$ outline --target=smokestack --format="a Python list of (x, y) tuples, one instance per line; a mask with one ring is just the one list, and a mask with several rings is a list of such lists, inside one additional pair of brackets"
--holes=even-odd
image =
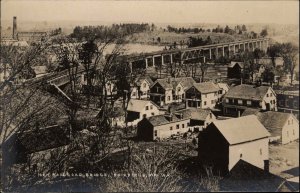
[(17, 39), (17, 18), (15, 15), (13, 18), (13, 39)]

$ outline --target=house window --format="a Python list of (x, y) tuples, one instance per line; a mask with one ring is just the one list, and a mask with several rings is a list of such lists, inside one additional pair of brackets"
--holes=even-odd
[(240, 154), (240, 158), (242, 158), (242, 156), (244, 155)]
[(242, 100), (238, 100), (238, 104), (241, 105), (243, 104), (243, 101)]
[(290, 120), (288, 120), (288, 125), (290, 125)]
[(176, 129), (179, 129), (179, 124), (177, 124), (176, 127)]
[(294, 108), (298, 108), (298, 106), (297, 101), (294, 101), (293, 104)]
[(262, 149), (260, 147), (260, 155), (262, 155)]
[(153, 112), (150, 114), (153, 116), (156, 114)]
[(150, 109), (152, 110), (153, 109), (153, 105), (150, 105)]
[(269, 97), (269, 94), (266, 94), (266, 97)]
[(210, 119), (212, 119), (212, 113), (210, 113)]
[(174, 127), (170, 126), (170, 130), (173, 130), (173, 128)]
[(247, 103), (248, 106), (251, 106), (252, 104), (252, 102), (248, 100)]
[(225, 101), (228, 105), (229, 102), (229, 99), (227, 98), (226, 97)]
[(274, 96), (272, 95), (274, 94), (270, 93), (270, 97)]
[(146, 118), (147, 115), (145, 114), (143, 114), (143, 118)]
[(187, 123), (187, 127), (189, 127), (190, 123)]
[(143, 87), (146, 88), (146, 83), (145, 84), (144, 82)]
[(206, 103), (208, 102), (204, 101), (204, 105), (208, 104)]
[(136, 94), (135, 91), (134, 93), (133, 91), (132, 96), (134, 96), (135, 98)]
[(284, 104), (284, 103), (281, 99), (279, 102), (279, 106), (283, 106)]
[(207, 98), (207, 94), (203, 95), (206, 97), (204, 98)]
[(150, 107), (146, 106), (146, 110), (149, 110), (149, 108)]
[(285, 107), (289, 107), (288, 101), (286, 99), (285, 103)]
[(157, 130), (154, 131), (154, 136), (157, 137)]
[(168, 95), (167, 100), (170, 101), (170, 96), (169, 97)]
[(214, 104), (216, 102), (213, 100), (211, 100), (211, 104)]
[(181, 91), (181, 87), (178, 87), (177, 91), (178, 90), (179, 93)]
[(182, 124), (182, 128), (185, 128), (185, 124)]

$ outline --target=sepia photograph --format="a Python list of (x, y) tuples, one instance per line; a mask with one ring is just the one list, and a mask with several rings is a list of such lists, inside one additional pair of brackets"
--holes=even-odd
[(0, 192), (30, 192), (34, 193), (53, 192), (275, 192), (299, 192), (299, 0), (249, 0), (245, 1), (229, 0), (63, 0), (0, 0), (0, 169), (1, 173)]

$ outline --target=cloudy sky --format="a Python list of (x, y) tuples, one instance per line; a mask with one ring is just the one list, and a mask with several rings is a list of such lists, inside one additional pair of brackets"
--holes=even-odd
[(17, 16), (18, 20), (31, 21), (66, 21), (70, 20), (75, 21), (93, 21), (116, 22), (128, 22), (181, 23), (247, 23), (260, 23), (299, 24), (299, 0), (289, 1), (230, 1), (226, 0), (222, 1), (142, 1), (107, 1), (85, 0), (68, 1), (64, 0), (37, 0), (33, 1), (25, 0), (1, 0), (1, 20), (11, 20), (13, 16)]

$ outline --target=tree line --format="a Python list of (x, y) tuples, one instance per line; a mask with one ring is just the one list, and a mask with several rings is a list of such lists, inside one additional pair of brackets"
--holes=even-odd
[(73, 31), (70, 35), (71, 38), (75, 38), (79, 41), (83, 41), (91, 39), (92, 39), (115, 38), (130, 35), (136, 33), (148, 31), (152, 31), (155, 29), (155, 25), (153, 24), (144, 23), (140, 24), (134, 23), (126, 23), (122, 24), (114, 24), (110, 26), (106, 26), (102, 25), (98, 26), (76, 26)]

